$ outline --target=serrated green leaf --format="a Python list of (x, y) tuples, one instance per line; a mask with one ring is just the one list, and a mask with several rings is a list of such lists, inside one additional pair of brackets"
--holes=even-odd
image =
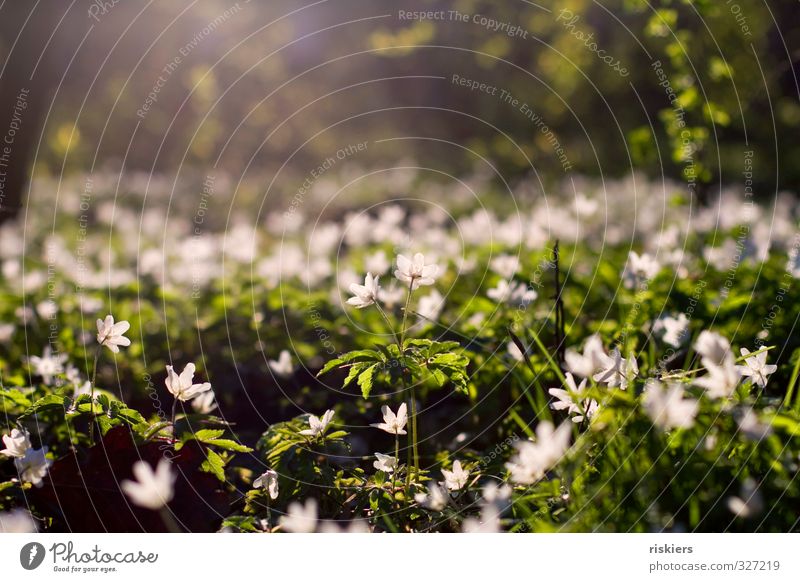
[(219, 481), (224, 482), (225, 480), (225, 476), (224, 472), (225, 462), (222, 457), (211, 449), (207, 449), (206, 452), (207, 457), (200, 466), (201, 470), (215, 475)]

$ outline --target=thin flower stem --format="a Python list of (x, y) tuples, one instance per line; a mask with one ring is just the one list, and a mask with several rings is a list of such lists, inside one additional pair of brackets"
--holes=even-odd
[(417, 422), (416, 400), (414, 387), (412, 383), (411, 390), (411, 428), (413, 448), (414, 466), (415, 477), (419, 478), (419, 460), (418, 445)]
[(171, 511), (164, 505), (159, 512), (161, 519), (169, 533), (183, 533), (180, 527), (173, 516)]
[(178, 401), (176, 397), (173, 402), (172, 409), (172, 420), (173, 440), (176, 441), (177, 437), (175, 431), (175, 427), (176, 409)]
[(379, 303), (376, 300), (375, 305), (381, 315), (386, 323), (394, 339), (397, 344), (400, 351), (402, 354), (402, 342), (391, 323), (387, 315), (381, 307)]
[(412, 277), (409, 287), (405, 305), (403, 312), (403, 316), (401, 328), (400, 339), (401, 346), (400, 347), (402, 354), (405, 338), (407, 320), (407, 316), (409, 309), (410, 302), (413, 289), (414, 278)]
[(395, 468), (392, 474), (392, 480), (391, 484), (392, 490), (392, 499), (394, 500), (395, 495), (396, 483), (396, 479), (397, 473), (399, 469), (399, 433), (395, 431), (395, 455), (396, 463)]
[(95, 397), (94, 395), (98, 360), (102, 349), (102, 345), (99, 345), (95, 351), (95, 355), (93, 364), (93, 368), (90, 391), (91, 402), (90, 403), (90, 415), (89, 436), (89, 440), (92, 445), (94, 442), (94, 426), (95, 414), (94, 409)]

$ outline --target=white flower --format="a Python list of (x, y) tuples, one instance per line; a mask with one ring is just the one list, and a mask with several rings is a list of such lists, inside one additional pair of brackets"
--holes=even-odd
[(128, 347), (131, 343), (130, 339), (123, 336), (129, 329), (131, 324), (127, 321), (120, 321), (115, 323), (112, 315), (107, 315), (105, 320), (97, 319), (97, 340), (99, 344), (107, 347), (114, 353), (119, 353), (119, 346)]
[(54, 319), (58, 312), (58, 306), (54, 301), (50, 300), (44, 300), (46, 301), (39, 302), (36, 306), (36, 310), (39, 316), (43, 319)]
[(49, 448), (43, 447), (39, 449), (28, 448), (22, 457), (15, 458), (15, 465), (18, 473), (22, 481), (29, 482), (38, 487), (41, 487), (42, 481), (47, 474), (48, 469), (53, 462), (45, 457)]
[(559, 400), (550, 405), (553, 410), (566, 410), (574, 423), (580, 423), (586, 418), (591, 419), (596, 413), (599, 405), (595, 399), (587, 399), (583, 398), (583, 394), (586, 388), (587, 383), (587, 379), (583, 379), (579, 385), (576, 385), (573, 375), (567, 371), (565, 377), (567, 390), (556, 388), (548, 389), (548, 393)]
[(377, 301), (380, 289), (379, 282), (379, 277), (374, 277), (369, 271), (365, 278), (364, 285), (352, 284), (349, 287), (350, 292), (355, 296), (348, 299), (347, 303), (354, 306), (359, 309), (372, 305)]
[(653, 329), (655, 333), (660, 335), (664, 343), (675, 348), (679, 348), (686, 341), (689, 324), (689, 320), (684, 313), (680, 313), (676, 317), (668, 316), (664, 316), (658, 319), (655, 323)]
[(572, 429), (570, 423), (562, 423), (556, 430), (553, 424), (547, 421), (541, 421), (536, 429), (537, 442), (525, 441), (517, 443), (517, 453), (506, 466), (510, 470), (512, 480), (521, 484), (532, 484), (543, 478), (546, 472), (559, 462), (568, 449)]
[(732, 356), (730, 344), (726, 338), (715, 332), (703, 330), (699, 335), (695, 343), (694, 348), (701, 357), (705, 367), (709, 363), (719, 365)]
[(786, 266), (786, 270), (795, 278), (800, 278), (800, 246), (795, 244), (791, 248), (788, 254), (788, 258)]
[(192, 408), (199, 414), (209, 414), (217, 408), (214, 392), (211, 390), (202, 393), (191, 401)]
[(766, 438), (772, 431), (771, 426), (760, 421), (756, 412), (751, 408), (747, 408), (737, 421), (739, 428), (745, 436), (747, 438), (754, 441), (760, 441)]
[(426, 265), (423, 253), (416, 253), (411, 260), (403, 255), (397, 255), (397, 268), (395, 271), (395, 277), (402, 282), (410, 285), (411, 290), (415, 290), (422, 285), (432, 285), (439, 271), (438, 265), (432, 264)]
[(374, 468), (380, 471), (387, 473), (392, 473), (397, 468), (398, 460), (397, 458), (392, 456), (379, 453), (375, 452), (375, 456), (377, 460), (373, 463)]
[(139, 461), (133, 465), (132, 471), (136, 481), (124, 480), (121, 484), (121, 489), (131, 500), (136, 505), (149, 509), (158, 510), (167, 505), (172, 499), (174, 495), (174, 485), (177, 475), (173, 473), (170, 460), (163, 458), (159, 461), (157, 468), (154, 472), (146, 461)]
[(0, 512), (0, 533), (34, 533), (38, 530), (36, 524), (29, 512), (21, 509), (15, 509), (9, 512)]
[(604, 383), (611, 387), (618, 387), (622, 390), (626, 390), (629, 381), (637, 376), (639, 372), (637, 361), (632, 354), (628, 359), (622, 358), (620, 351), (615, 348), (610, 355), (603, 354), (600, 356), (601, 364), (601, 371), (595, 374), (593, 377), (595, 381)]
[(8, 343), (11, 339), (13, 335), (15, 330), (15, 325), (8, 323), (6, 324), (0, 324), (0, 343)]
[(491, 506), (487, 506), (482, 509), (480, 518), (468, 518), (463, 521), (462, 530), (463, 533), (496, 533), (500, 532), (500, 512), (495, 508)]
[(494, 504), (500, 507), (505, 506), (507, 501), (510, 499), (512, 491), (511, 487), (507, 483), (499, 486), (495, 481), (491, 481), (483, 487), (482, 496), (484, 504)]
[(741, 353), (745, 358), (745, 365), (736, 366), (742, 376), (750, 377), (753, 385), (764, 387), (767, 385), (767, 377), (778, 369), (776, 365), (766, 365), (767, 352), (764, 351), (750, 357), (745, 357), (750, 355), (751, 352), (745, 348), (741, 348)]
[(565, 361), (567, 369), (572, 373), (583, 378), (588, 378), (595, 374), (601, 367), (604, 361), (605, 353), (603, 348), (602, 341), (599, 336), (595, 334), (588, 338), (585, 344), (583, 355), (571, 348), (567, 349), (565, 353)]
[(277, 499), (279, 494), (278, 475), (274, 470), (268, 470), (253, 481), (253, 488), (263, 488), (267, 490), (271, 499)]
[(327, 410), (323, 415), (321, 419), (314, 415), (310, 415), (308, 421), (309, 421), (310, 429), (300, 431), (300, 434), (315, 437), (321, 434), (324, 434), (334, 415), (334, 410)]
[(514, 276), (519, 269), (520, 264), (518, 257), (511, 255), (500, 255), (490, 260), (490, 268), (504, 279), (509, 279)]
[(388, 433), (398, 435), (403, 435), (407, 434), (404, 429), (407, 423), (407, 406), (404, 402), (399, 407), (396, 415), (389, 407), (385, 405), (380, 408), (383, 415), (383, 423), (375, 423), (370, 426), (380, 429)]
[(661, 267), (655, 258), (645, 253), (639, 256), (635, 251), (630, 251), (626, 265), (623, 274), (623, 279), (626, 287), (631, 288), (635, 287), (642, 283), (651, 279), (657, 275)]
[(738, 517), (747, 519), (763, 512), (763, 497), (755, 481), (751, 478), (747, 478), (742, 484), (739, 498), (733, 495), (727, 499), (727, 504), (730, 511)]
[(498, 303), (509, 303), (521, 307), (526, 307), (538, 297), (537, 292), (521, 282), (511, 282), (504, 280), (500, 280), (496, 287), (487, 291), (487, 296), (491, 299)]
[(417, 311), (421, 317), (427, 320), (436, 320), (444, 306), (444, 297), (435, 289), (425, 296), (420, 297), (418, 302)]
[(34, 367), (35, 373), (41, 377), (46, 385), (51, 385), (53, 381), (53, 377), (64, 372), (63, 364), (67, 359), (67, 354), (57, 354), (53, 355), (51, 346), (47, 345), (44, 349), (42, 356), (31, 356), (29, 361)]
[(172, 366), (166, 366), (168, 375), (165, 381), (165, 384), (170, 393), (177, 399), (183, 402), (191, 400), (200, 394), (211, 389), (211, 383), (194, 384), (193, 379), (195, 371), (195, 366), (192, 362), (185, 366), (183, 371), (180, 375), (176, 374)]
[(365, 258), (365, 267), (367, 271), (376, 273), (379, 275), (384, 274), (392, 265), (383, 250), (378, 250), (377, 252)]
[(274, 374), (282, 378), (286, 378), (291, 377), (294, 372), (294, 368), (289, 350), (282, 350), (277, 360), (268, 360), (269, 367)]
[(680, 384), (676, 383), (669, 385), (665, 391), (663, 384), (654, 381), (649, 383), (643, 398), (643, 407), (655, 425), (665, 430), (669, 430), (673, 428), (688, 428), (692, 426), (700, 404), (696, 400), (683, 398), (684, 390)]
[(282, 527), (285, 531), (293, 533), (312, 533), (316, 530), (317, 522), (317, 503), (315, 499), (309, 498), (304, 505), (298, 502), (292, 502), (288, 507), (287, 515), (282, 517), (280, 521)]
[(0, 454), (10, 457), (19, 458), (24, 457), (26, 453), (32, 446), (29, 439), (29, 435), (27, 431), (21, 431), (15, 428), (11, 431), (10, 435), (3, 435), (2, 440), (6, 447), (5, 449), (0, 450)]
[(441, 511), (447, 506), (449, 494), (443, 487), (436, 483), (430, 483), (428, 486), (428, 493), (417, 493), (414, 498), (417, 503), (434, 511)]
[(453, 464), (452, 472), (444, 469), (440, 470), (445, 478), (445, 486), (450, 490), (459, 490), (465, 486), (469, 477), (469, 472), (462, 468), (460, 461), (456, 460)]
[(378, 298), (384, 306), (390, 309), (402, 302), (405, 295), (405, 289), (401, 286), (393, 284), (390, 288), (379, 288)]
[(709, 359), (705, 358), (702, 360), (706, 366), (708, 374), (694, 380), (694, 384), (703, 388), (707, 391), (708, 396), (712, 398), (725, 398), (731, 396), (740, 382), (741, 376), (739, 371), (733, 361), (732, 355), (730, 355), (719, 365), (713, 364)]

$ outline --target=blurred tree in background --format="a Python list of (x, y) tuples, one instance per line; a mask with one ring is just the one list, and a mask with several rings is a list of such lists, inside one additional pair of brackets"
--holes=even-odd
[[(15, 196), (29, 170), (51, 173), (109, 167), (177, 174), (215, 167), (246, 177), (270, 176), (285, 163), (283, 174), (301, 176), (338, 149), (357, 142), (381, 140), (359, 157), (362, 163), (385, 167), (407, 159), (452, 172), (469, 171), (483, 155), (510, 177), (536, 172), (545, 181), (563, 179), (566, 173), (623, 175), (634, 169), (710, 184), (741, 181), (744, 152), (753, 150), (753, 176), (763, 195), (782, 188), (798, 189), (800, 145), (796, 139), (800, 116), (797, 70), (800, 24), (797, 2), (752, 0), (567, 0), (537, 4), (523, 0), (384, 1), (330, 0), (307, 5), (285, 0), (74, 1), (41, 0), (37, 2), (6, 2), (0, 11), (0, 43), (3, 126), (9, 123), (20, 88), (31, 89), (22, 138), (15, 143), (15, 179), (7, 185), (4, 211), (13, 213)], [(400, 17), (401, 11), (443, 11), (444, 18), (422, 19)], [(454, 74), (498, 90), (471, 90), (452, 81)], [(518, 104), (499, 98), (501, 90), (514, 97)]]

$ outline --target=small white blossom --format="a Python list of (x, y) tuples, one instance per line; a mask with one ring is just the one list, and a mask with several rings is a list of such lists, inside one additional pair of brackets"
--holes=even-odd
[(601, 369), (604, 362), (605, 352), (603, 348), (602, 341), (599, 336), (595, 334), (589, 337), (585, 343), (583, 355), (571, 348), (567, 349), (565, 353), (565, 361), (567, 369), (575, 375), (584, 378), (588, 378), (592, 376)]
[(709, 363), (719, 365), (732, 356), (730, 343), (725, 337), (715, 332), (703, 330), (699, 335), (695, 343), (695, 349), (702, 359), (705, 366)]
[(367, 271), (380, 275), (385, 273), (392, 265), (383, 250), (379, 250), (373, 254), (365, 257), (365, 267)]
[(747, 478), (742, 484), (739, 496), (732, 496), (727, 499), (727, 504), (730, 511), (737, 517), (745, 519), (756, 516), (762, 513), (764, 508), (763, 497), (755, 481), (751, 478)]
[(373, 466), (376, 470), (382, 471), (386, 473), (390, 473), (394, 472), (397, 467), (398, 463), (398, 459), (396, 457), (379, 453), (375, 453), (376, 461), (374, 461)]
[(436, 320), (439, 316), (444, 306), (444, 297), (435, 289), (425, 296), (420, 297), (418, 302), (417, 311), (421, 317), (427, 320)]
[(669, 430), (673, 428), (690, 428), (693, 424), (700, 404), (696, 400), (683, 398), (684, 390), (680, 384), (676, 383), (670, 385), (665, 389), (661, 382), (649, 382), (643, 398), (643, 405), (648, 415), (656, 426), (664, 430)]
[(277, 360), (268, 360), (268, 364), (271, 371), (276, 375), (282, 378), (290, 378), (294, 372), (294, 368), (291, 356), (289, 350), (282, 350)]
[(215, 401), (215, 393), (211, 390), (209, 390), (200, 394), (191, 401), (192, 408), (199, 414), (209, 414), (218, 407)]
[(525, 283), (519, 282), (510, 282), (506, 280), (500, 280), (495, 288), (490, 289), (486, 292), (488, 297), (498, 303), (508, 303), (521, 308), (527, 307), (530, 303), (536, 299), (538, 295), (536, 291), (528, 287)]
[(687, 317), (684, 313), (680, 313), (676, 317), (668, 316), (663, 316), (656, 321), (653, 327), (654, 332), (659, 335), (664, 343), (672, 347), (677, 348), (681, 347), (688, 337), (689, 321)]
[(161, 458), (154, 472), (147, 462), (139, 461), (133, 465), (132, 471), (136, 481), (124, 480), (121, 484), (122, 491), (138, 506), (153, 510), (158, 510), (167, 505), (172, 499), (174, 495), (174, 484), (177, 476), (172, 470), (171, 461), (165, 458)]
[(300, 431), (300, 434), (315, 437), (321, 434), (324, 434), (334, 415), (334, 410), (327, 410), (323, 415), (321, 419), (314, 415), (310, 415), (308, 419), (310, 428)]
[(593, 377), (595, 381), (607, 384), (610, 387), (618, 387), (622, 390), (626, 390), (630, 380), (638, 376), (639, 370), (635, 357), (631, 354), (629, 358), (622, 358), (620, 351), (615, 348), (610, 355), (602, 354), (600, 358), (601, 362), (601, 371), (595, 374)]
[(482, 510), (479, 518), (468, 518), (464, 520), (462, 527), (462, 533), (497, 533), (501, 531), (500, 526), (500, 512), (495, 508), (491, 506), (485, 506)]
[(489, 264), (490, 268), (504, 279), (509, 279), (515, 275), (519, 269), (520, 263), (518, 257), (506, 254), (504, 255), (500, 255), (492, 259)]
[(4, 324), (0, 324), (0, 343), (4, 344), (9, 342), (14, 334), (15, 328), (13, 324), (8, 323)]
[(546, 472), (560, 461), (568, 449), (572, 430), (570, 423), (562, 423), (556, 430), (553, 424), (547, 421), (541, 421), (536, 429), (536, 442), (524, 441), (517, 444), (517, 453), (506, 466), (511, 473), (511, 477), (514, 482), (522, 484), (532, 484), (543, 478)]
[(48, 447), (43, 447), (39, 449), (28, 448), (22, 457), (15, 458), (15, 465), (21, 480), (25, 482), (29, 482), (38, 487), (42, 487), (42, 481), (47, 474), (48, 469), (52, 465), (52, 461), (46, 458)]
[(713, 364), (709, 359), (704, 358), (703, 361), (706, 365), (708, 373), (701, 377), (694, 380), (694, 384), (703, 388), (707, 391), (708, 396), (712, 398), (726, 398), (731, 396), (737, 387), (741, 379), (741, 375), (733, 361), (732, 356), (728, 356), (720, 365)]
[(567, 371), (565, 378), (567, 386), (567, 390), (556, 388), (549, 389), (548, 391), (551, 396), (555, 397), (558, 401), (550, 405), (553, 410), (566, 410), (574, 423), (580, 423), (586, 418), (591, 419), (596, 413), (598, 409), (598, 402), (594, 399), (587, 399), (582, 396), (586, 389), (587, 379), (583, 379), (579, 385), (577, 385), (572, 374)]
[(436, 483), (429, 483), (427, 493), (419, 493), (415, 494), (414, 498), (417, 503), (425, 507), (434, 511), (441, 511), (447, 506), (449, 495), (446, 489), (445, 489)]
[(64, 372), (64, 368), (63, 364), (67, 361), (67, 354), (53, 354), (52, 349), (49, 345), (44, 348), (42, 356), (31, 356), (29, 360), (35, 371), (36, 375), (41, 376), (46, 385), (52, 385), (54, 377), (55, 376)]
[(452, 472), (444, 469), (440, 470), (445, 478), (445, 486), (450, 490), (459, 490), (465, 486), (469, 477), (469, 472), (463, 469), (460, 461), (456, 460), (453, 464)]
[(633, 251), (629, 251), (628, 261), (623, 272), (623, 279), (627, 288), (633, 288), (646, 281), (648, 281), (657, 275), (661, 267), (655, 258), (645, 253), (640, 255)]
[(97, 319), (97, 340), (100, 345), (108, 347), (114, 353), (119, 353), (119, 346), (125, 347), (130, 346), (131, 341), (123, 335), (130, 329), (130, 323), (124, 320), (115, 323), (112, 315), (107, 315), (105, 320)]
[(304, 505), (298, 502), (292, 502), (287, 509), (287, 515), (283, 516), (280, 521), (282, 528), (286, 531), (292, 533), (312, 533), (316, 530), (318, 513), (317, 512), (317, 503), (315, 499), (309, 498)]
[(10, 457), (19, 458), (24, 457), (26, 453), (32, 446), (29, 439), (29, 435), (27, 431), (21, 431), (18, 429), (14, 428), (9, 435), (5, 435), (1, 438), (6, 448), (0, 451), (0, 454)]
[(402, 403), (399, 407), (396, 415), (386, 404), (380, 408), (383, 415), (383, 422), (371, 424), (370, 426), (380, 429), (388, 433), (398, 435), (403, 435), (407, 434), (404, 429), (407, 423), (407, 407), (406, 403)]
[(279, 494), (278, 475), (274, 470), (268, 470), (253, 481), (253, 488), (262, 488), (266, 489), (271, 499), (277, 499)]
[(20, 509), (15, 509), (9, 512), (0, 512), (0, 533), (35, 533), (37, 529), (36, 523), (28, 511)]
[(765, 387), (768, 381), (767, 377), (777, 370), (777, 365), (766, 365), (767, 352), (763, 351), (753, 356), (748, 357), (751, 352), (745, 348), (741, 348), (741, 355), (745, 357), (745, 365), (739, 365), (737, 368), (742, 376), (750, 377), (752, 384), (756, 386)]
[(432, 285), (439, 272), (439, 265), (431, 264), (425, 264), (425, 259), (423, 253), (416, 253), (411, 260), (403, 255), (397, 255), (397, 268), (395, 271), (395, 277), (402, 282), (410, 286), (412, 291), (423, 285)]
[(748, 440), (759, 441), (764, 439), (772, 433), (772, 429), (770, 425), (761, 422), (756, 412), (751, 408), (747, 408), (737, 420), (739, 428)]
[(372, 273), (368, 272), (365, 278), (364, 285), (352, 284), (348, 287), (350, 291), (354, 296), (348, 299), (347, 303), (359, 309), (372, 305), (378, 300), (380, 288), (379, 283), (379, 277), (373, 277)]
[(175, 372), (172, 366), (166, 366), (168, 375), (165, 381), (165, 384), (170, 393), (178, 400), (185, 402), (190, 400), (202, 393), (211, 389), (211, 384), (207, 382), (199, 384), (194, 384), (193, 379), (196, 367), (193, 363), (189, 363), (185, 367), (182, 373), (179, 375)]

